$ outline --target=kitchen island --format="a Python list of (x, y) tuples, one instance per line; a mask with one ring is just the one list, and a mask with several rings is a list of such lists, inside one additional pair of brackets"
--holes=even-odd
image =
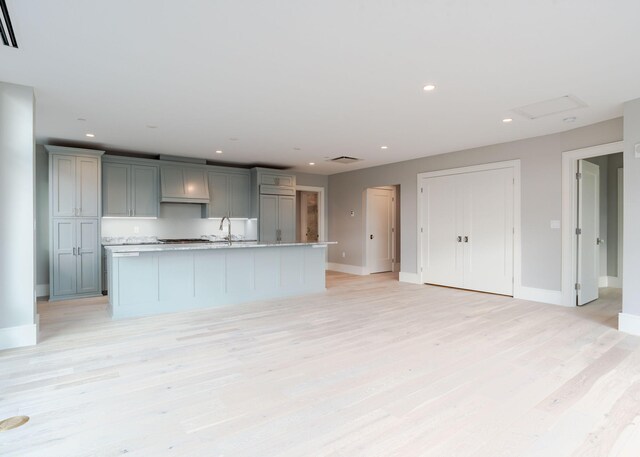
[(326, 248), (331, 242), (295, 243), (175, 244), (105, 246), (109, 271), (109, 301), (111, 316), (116, 319), (226, 305), (268, 299), (321, 292), (325, 290), (325, 274)]

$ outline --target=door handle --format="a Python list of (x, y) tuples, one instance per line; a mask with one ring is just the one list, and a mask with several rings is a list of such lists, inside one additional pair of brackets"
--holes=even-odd
[(370, 239), (374, 239), (374, 235), (372, 234), (370, 234)]
[(73, 247), (73, 256), (76, 256), (76, 247)]
[(469, 237), (467, 236), (464, 237), (464, 242), (467, 243), (469, 242)]
[(599, 245), (604, 244), (604, 240), (598, 237), (596, 241), (596, 244)]

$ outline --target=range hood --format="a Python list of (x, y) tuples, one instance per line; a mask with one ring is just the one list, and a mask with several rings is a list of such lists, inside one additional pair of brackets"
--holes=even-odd
[(199, 168), (186, 166), (166, 165), (160, 167), (161, 193), (161, 202), (202, 204), (208, 204), (210, 201), (209, 197), (208, 176), (206, 170)]

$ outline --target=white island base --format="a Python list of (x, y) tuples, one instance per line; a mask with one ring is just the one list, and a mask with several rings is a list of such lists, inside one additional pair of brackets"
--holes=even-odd
[(277, 245), (244, 245), (222, 246), (200, 245), (119, 246), (106, 248), (109, 262), (109, 299), (111, 315), (114, 319), (188, 310), (282, 297), (322, 292), (325, 288), (325, 265), (326, 243), (298, 243)]

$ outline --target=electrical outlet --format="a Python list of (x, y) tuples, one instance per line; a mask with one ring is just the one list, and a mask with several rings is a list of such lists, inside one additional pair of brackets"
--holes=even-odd
[(346, 256), (346, 252), (344, 251), (342, 251), (342, 258), (345, 258)]
[(139, 232), (140, 231), (138, 226), (134, 226), (133, 229), (134, 234), (138, 234)]
[(355, 216), (355, 211), (353, 210), (350, 211), (350, 215), (351, 217)]

